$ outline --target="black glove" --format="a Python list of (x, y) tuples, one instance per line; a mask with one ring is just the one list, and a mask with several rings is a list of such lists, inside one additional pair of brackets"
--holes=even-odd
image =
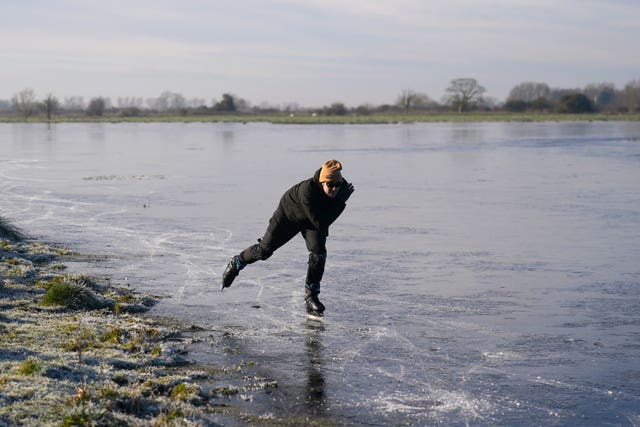
[(342, 185), (337, 195), (336, 196), (337, 199), (345, 203), (349, 198), (354, 191), (354, 189), (353, 184), (344, 182), (347, 185)]

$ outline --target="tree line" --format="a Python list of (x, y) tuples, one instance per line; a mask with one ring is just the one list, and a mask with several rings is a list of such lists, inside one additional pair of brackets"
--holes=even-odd
[(513, 87), (505, 101), (501, 102), (489, 97), (484, 96), (486, 89), (473, 78), (462, 78), (452, 80), (440, 103), (430, 99), (427, 95), (410, 90), (403, 90), (395, 104), (407, 112), (413, 110), (431, 110), (465, 112), (470, 111), (548, 112), (565, 113), (593, 113), (597, 112), (618, 114), (623, 113), (640, 113), (640, 79), (631, 80), (621, 89), (617, 89), (613, 83), (591, 83), (582, 88), (567, 89), (563, 88), (551, 88), (548, 84), (540, 82), (523, 82)]
[(273, 106), (263, 103), (254, 107), (245, 99), (229, 93), (223, 94), (220, 100), (213, 99), (208, 105), (204, 98), (188, 99), (181, 94), (169, 91), (162, 92), (158, 98), (124, 97), (118, 98), (114, 104), (109, 97), (93, 97), (86, 104), (83, 97), (69, 97), (61, 100), (49, 93), (39, 101), (32, 89), (26, 88), (15, 94), (10, 101), (0, 100), (0, 113), (18, 115), (26, 120), (35, 115), (45, 116), (50, 121), (54, 115), (86, 115), (96, 117), (105, 115), (125, 117), (160, 115), (204, 115), (237, 113), (246, 114), (270, 114), (304, 112), (326, 115), (427, 112), (448, 112), (493, 111), (526, 112), (589, 113), (599, 112), (619, 114), (640, 112), (640, 79), (631, 80), (622, 89), (618, 89), (611, 83), (593, 83), (581, 88), (568, 89), (554, 88), (543, 82), (523, 82), (512, 88), (504, 103), (483, 95), (487, 90), (474, 78), (458, 78), (451, 81), (440, 101), (435, 101), (424, 93), (410, 89), (402, 90), (394, 103), (379, 105), (365, 104), (350, 108), (340, 101), (321, 108), (304, 108), (294, 103), (281, 106)]

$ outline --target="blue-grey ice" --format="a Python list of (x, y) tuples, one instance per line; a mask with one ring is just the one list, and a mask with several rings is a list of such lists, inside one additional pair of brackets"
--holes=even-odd
[[(0, 215), (39, 239), (62, 243), (78, 251), (99, 255), (97, 262), (70, 266), (74, 270), (109, 276), (113, 283), (168, 297), (154, 311), (209, 328), (216, 341), (193, 347), (192, 359), (215, 363), (241, 356), (280, 385), (270, 401), (252, 401), (257, 411), (331, 417), (351, 425), (640, 425), (640, 123), (610, 122), (560, 123), (468, 123), (313, 126), (257, 124), (0, 124)], [(220, 277), (228, 259), (262, 235), (283, 191), (309, 176), (327, 159), (337, 158), (357, 190), (331, 231), (321, 297), (328, 310), (323, 325), (306, 321), (303, 299), (307, 255), (302, 238), (296, 238), (269, 259), (246, 268), (226, 292), (220, 292)]]

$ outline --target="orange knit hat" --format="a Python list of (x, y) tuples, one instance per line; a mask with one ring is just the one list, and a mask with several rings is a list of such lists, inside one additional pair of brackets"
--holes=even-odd
[(342, 171), (342, 166), (340, 162), (336, 160), (327, 160), (323, 165), (320, 174), (320, 178), (319, 180), (321, 183), (326, 182), (341, 182), (342, 180), (341, 169)]

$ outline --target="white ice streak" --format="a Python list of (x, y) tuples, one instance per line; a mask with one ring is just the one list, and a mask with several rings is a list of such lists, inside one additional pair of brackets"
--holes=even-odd
[(427, 419), (436, 422), (459, 419), (467, 424), (471, 421), (485, 418), (484, 414), (491, 413), (492, 405), (489, 401), (471, 396), (463, 391), (456, 391), (427, 388), (421, 396), (398, 392), (391, 393), (385, 392), (379, 393), (373, 400), (378, 409), (386, 413), (401, 412), (419, 420)]

